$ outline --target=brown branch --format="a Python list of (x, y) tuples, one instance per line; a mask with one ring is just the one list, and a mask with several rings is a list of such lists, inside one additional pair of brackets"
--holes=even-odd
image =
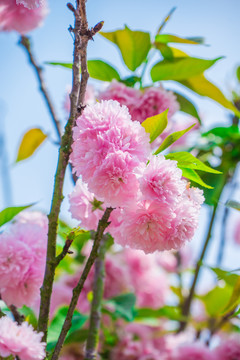
[[(62, 138), (55, 178), (52, 202), (50, 213), (48, 216), (49, 222), (47, 254), (46, 265), (44, 279), (41, 291), (41, 297), (40, 310), (38, 324), (38, 331), (44, 332), (43, 341), (46, 341), (47, 337), (47, 330), (49, 314), (50, 303), (55, 272), (56, 252), (56, 240), (57, 234), (58, 218), (63, 197), (62, 191), (65, 174), (71, 152), (72, 138), (72, 129), (75, 124), (75, 119), (82, 113), (83, 107), (82, 106), (86, 88), (88, 76), (86, 57), (86, 51), (89, 38), (86, 34), (88, 29), (87, 26), (88, 26), (86, 18), (81, 18), (81, 15), (85, 16), (86, 14), (81, 11), (82, 7), (85, 7), (85, 0), (81, 0), (74, 12), (75, 22), (73, 31), (74, 35), (74, 46), (73, 65), (72, 69), (73, 73), (73, 77), (72, 90), (70, 96), (70, 100), (71, 106), (69, 119), (65, 128), (65, 132)], [(80, 74), (80, 63), (82, 68), (81, 91), (80, 90), (79, 72)]]
[(105, 230), (109, 224), (108, 220), (109, 220), (110, 215), (113, 210), (112, 208), (107, 208), (104, 213), (103, 217), (99, 222), (97, 231), (95, 237), (93, 246), (89, 257), (87, 261), (78, 283), (76, 287), (73, 290), (73, 294), (64, 323), (61, 330), (59, 338), (54, 350), (51, 360), (57, 360), (64, 342), (68, 332), (71, 327), (73, 314), (77, 304), (79, 297), (84, 285), (86, 279), (96, 258), (97, 259), (99, 246)]
[(101, 307), (104, 289), (105, 267), (105, 256), (107, 248), (107, 238), (103, 236), (100, 244), (97, 258), (94, 265), (95, 269), (94, 275), (93, 294), (93, 299), (91, 305), (91, 310), (89, 328), (87, 341), (85, 355), (85, 360), (92, 360), (96, 359), (97, 354), (97, 346), (99, 338), (99, 333), (101, 318)]
[(210, 332), (209, 338), (207, 339), (206, 344), (207, 345), (209, 346), (211, 339), (223, 326), (227, 321), (231, 319), (232, 315), (235, 313), (236, 309), (235, 307), (234, 309), (229, 312), (222, 317), (219, 322), (215, 323), (215, 324), (212, 328)]
[(22, 35), (20, 39), (19, 44), (23, 46), (23, 47), (26, 51), (29, 61), (35, 71), (39, 83), (39, 87), (42, 94), (45, 100), (48, 109), (50, 114), (57, 133), (60, 142), (61, 138), (61, 126), (54, 108), (53, 104), (46, 87), (43, 76), (43, 69), (37, 63), (32, 51), (31, 42), (29, 37)]
[(25, 318), (24, 315), (20, 314), (18, 311), (17, 307), (13, 305), (10, 305), (9, 308), (15, 320), (18, 324), (19, 325), (21, 325), (23, 322)]
[(74, 252), (70, 251), (69, 250), (69, 249), (73, 241), (74, 240), (67, 239), (64, 246), (62, 252), (56, 257), (55, 264), (56, 268), (58, 265), (64, 258), (67, 254), (71, 254)]

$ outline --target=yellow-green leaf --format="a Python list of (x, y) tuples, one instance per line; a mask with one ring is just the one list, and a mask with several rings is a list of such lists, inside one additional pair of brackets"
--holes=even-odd
[(29, 130), (24, 134), (24, 135), (21, 141), (17, 156), (16, 162), (18, 162), (23, 160), (31, 156), (47, 137), (40, 128), (34, 128)]
[(148, 118), (141, 124), (144, 128), (146, 132), (150, 134), (150, 143), (151, 143), (163, 132), (166, 127), (168, 123), (167, 115), (168, 113), (168, 109), (163, 112), (159, 114)]
[(201, 119), (200, 118), (197, 110), (194, 104), (187, 98), (181, 94), (176, 92), (173, 93), (177, 96), (177, 100), (180, 106), (180, 111), (184, 112), (198, 119), (199, 123), (201, 123)]
[(156, 155), (158, 154), (167, 148), (175, 142), (180, 138), (186, 133), (192, 129), (196, 124), (194, 124), (192, 125), (186, 129), (179, 131), (173, 133), (166, 137), (154, 154)]
[(155, 37), (155, 41), (158, 42), (166, 44), (171, 43), (181, 43), (188, 44), (199, 45), (200, 42), (198, 40), (198, 42), (194, 40), (186, 38), (179, 37), (171, 34), (160, 34)]
[(207, 184), (206, 184), (197, 173), (195, 170), (186, 168), (182, 168), (179, 166), (178, 166), (182, 171), (182, 176), (192, 181), (193, 181), (198, 184), (205, 188), (212, 189), (214, 188)]
[(35, 204), (30, 204), (28, 205), (16, 207), (10, 207), (6, 208), (0, 212), (0, 227), (13, 219), (17, 214), (26, 209), (34, 205)]
[(145, 60), (151, 47), (150, 34), (147, 32), (138, 31), (134, 31), (130, 30), (126, 25), (125, 29), (119, 30), (112, 32), (99, 32), (104, 37), (117, 45), (120, 51), (125, 64), (131, 71), (135, 71)]
[(198, 159), (192, 155), (192, 154), (185, 151), (181, 151), (183, 152), (177, 152), (166, 155), (165, 157), (172, 160), (176, 160), (178, 162), (178, 166), (182, 168), (192, 169), (199, 170), (210, 173), (218, 174), (222, 174), (219, 171), (212, 168), (208, 166)]
[(233, 289), (231, 297), (229, 301), (224, 310), (224, 311), (223, 315), (229, 312), (230, 311), (234, 310), (234, 309), (240, 302), (240, 276), (239, 276), (237, 281)]
[(184, 80), (200, 74), (209, 68), (222, 58), (222, 57), (217, 58), (212, 60), (209, 60), (191, 57), (185, 57), (180, 57), (169, 60), (164, 59), (153, 66), (151, 70), (151, 75), (153, 82), (164, 80)]
[(185, 86), (200, 95), (208, 97), (215, 101), (224, 107), (232, 111), (233, 111), (236, 116), (240, 117), (240, 113), (236, 108), (224, 95), (219, 88), (214, 85), (214, 84), (207, 80), (203, 74), (199, 74), (199, 75), (193, 77), (189, 77), (188, 79), (181, 81), (180, 80), (181, 84)]

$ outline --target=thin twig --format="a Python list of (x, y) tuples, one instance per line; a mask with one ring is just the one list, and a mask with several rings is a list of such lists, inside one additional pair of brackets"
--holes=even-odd
[(87, 261), (78, 283), (77, 285), (73, 290), (73, 294), (64, 323), (61, 330), (59, 338), (54, 350), (51, 360), (57, 360), (67, 334), (71, 326), (73, 314), (77, 304), (79, 297), (84, 285), (86, 279), (96, 258), (97, 258), (99, 246), (105, 230), (109, 224), (108, 220), (113, 209), (111, 208), (107, 208), (104, 213), (103, 217), (99, 222), (97, 231), (95, 237), (93, 246), (89, 257)]
[(208, 345), (208, 347), (213, 336), (214, 335), (218, 332), (229, 319), (231, 319), (232, 315), (235, 313), (236, 309), (235, 307), (234, 309), (229, 312), (222, 317), (219, 322), (215, 323), (215, 324), (211, 330), (210, 333), (209, 337), (206, 342), (206, 345)]
[(56, 268), (58, 265), (64, 258), (67, 254), (71, 254), (74, 252), (70, 251), (69, 250), (69, 249), (73, 241), (74, 240), (67, 239), (64, 246), (62, 252), (56, 257), (55, 264)]
[(52, 101), (46, 87), (43, 76), (43, 69), (38, 64), (32, 51), (31, 42), (29, 37), (22, 35), (19, 42), (23, 47), (25, 49), (28, 56), (29, 62), (32, 66), (35, 71), (38, 80), (41, 93), (42, 93), (46, 103), (48, 109), (50, 114), (57, 133), (60, 142), (61, 140), (61, 127), (60, 122), (55, 111)]
[[(212, 235), (212, 231), (216, 213), (217, 209), (217, 205), (215, 205), (213, 209), (209, 227), (206, 239), (204, 243), (203, 249), (202, 249), (200, 257), (196, 265), (194, 276), (190, 290), (188, 297), (185, 300), (183, 304), (182, 310), (182, 314), (185, 318), (189, 315), (190, 309), (194, 294), (201, 267), (204, 258)], [(179, 327), (178, 332), (180, 332), (184, 330), (187, 324), (187, 322), (185, 321), (181, 321)]]
[(91, 308), (89, 328), (87, 341), (85, 355), (85, 360), (92, 360), (96, 359), (97, 355), (97, 346), (99, 338), (99, 332), (101, 320), (101, 307), (103, 295), (104, 288), (105, 268), (105, 256), (107, 248), (107, 239), (103, 237), (100, 244), (99, 251), (97, 258), (94, 265), (95, 269), (94, 275), (93, 294), (93, 299), (91, 304)]
[(220, 265), (221, 265), (224, 253), (226, 238), (226, 229), (227, 221), (229, 214), (229, 208), (225, 207), (224, 209), (223, 216), (221, 224), (221, 237), (220, 241), (219, 250), (217, 258), (217, 266), (220, 267)]
[(166, 24), (169, 20), (176, 9), (176, 7), (173, 7), (168, 14), (164, 19), (159, 28), (156, 35), (160, 34), (161, 30), (162, 31)]
[[(86, 18), (81, 18), (81, 14), (85, 15), (81, 10), (85, 5), (85, 0), (80, 0), (74, 13), (75, 21), (73, 32), (75, 36), (74, 39), (74, 46), (73, 65), (72, 69), (73, 73), (73, 77), (72, 90), (70, 96), (71, 109), (70, 110), (70, 116), (65, 129), (60, 148), (57, 168), (55, 178), (52, 202), (50, 213), (48, 216), (49, 222), (47, 254), (46, 265), (44, 279), (41, 291), (41, 299), (38, 326), (38, 331), (44, 332), (43, 341), (46, 341), (47, 337), (47, 330), (51, 297), (53, 284), (55, 273), (56, 251), (56, 240), (57, 234), (58, 218), (63, 197), (62, 192), (64, 179), (71, 151), (72, 139), (72, 129), (75, 124), (76, 117), (82, 114), (83, 106), (82, 106), (85, 93), (88, 76), (88, 73), (86, 65), (86, 60), (81, 63), (81, 59), (86, 59), (86, 51), (89, 38), (87, 34), (88, 26)], [(80, 64), (82, 71), (82, 83), (81, 87), (82, 91), (80, 91), (80, 80), (79, 82)]]

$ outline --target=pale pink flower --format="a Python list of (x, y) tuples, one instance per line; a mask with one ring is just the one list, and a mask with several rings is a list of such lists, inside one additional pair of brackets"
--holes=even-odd
[(3, 300), (9, 305), (13, 304), (18, 307), (25, 305), (32, 305), (38, 297), (44, 274), (44, 266), (46, 254), (47, 238), (47, 232), (45, 228), (36, 224), (20, 223), (20, 222), (9, 226), (6, 232), (2, 233), (0, 236), (0, 244), (1, 248), (0, 257), (0, 293)]
[(171, 205), (176, 204), (180, 199), (186, 187), (186, 183), (182, 178), (182, 172), (177, 166), (177, 162), (175, 161), (165, 159), (163, 155), (158, 156), (152, 156), (148, 165), (143, 168), (142, 167), (143, 171), (139, 179), (140, 184), (140, 188), (144, 198), (150, 200), (154, 200)]
[(98, 201), (94, 196), (94, 194), (89, 191), (87, 185), (80, 179), (78, 179), (75, 187), (72, 193), (69, 195), (70, 209), (69, 209), (71, 213), (73, 218), (81, 221), (81, 226), (88, 230), (97, 230), (98, 222), (102, 218), (105, 208), (102, 202)]
[(127, 292), (129, 288), (129, 284), (128, 275), (126, 271), (126, 269), (121, 261), (121, 254), (107, 254), (105, 262), (105, 273), (104, 294), (104, 298), (111, 298), (119, 295), (124, 292)]
[[(94, 87), (93, 86), (88, 84), (86, 88), (86, 90), (84, 100), (84, 105), (90, 105), (94, 104), (96, 100)], [(67, 86), (67, 94), (65, 97), (63, 106), (65, 111), (66, 111), (68, 115), (70, 112), (70, 99), (69, 95), (71, 91), (71, 87)]]
[(137, 250), (129, 248), (124, 248), (123, 253), (123, 257), (127, 266), (129, 274), (130, 277), (133, 282), (137, 281), (143, 277), (145, 273), (152, 269), (155, 265), (155, 256), (152, 254), (146, 254), (141, 250)]
[(28, 4), (30, 4), (30, 0), (26, 1), (20, 3), (16, 3), (16, 0), (0, 0), (0, 31), (16, 31), (21, 34), (25, 34), (34, 29), (42, 25), (44, 19), (48, 13), (48, 10), (46, 2), (42, 2), (40, 6), (32, 9), (25, 7)]
[(41, 360), (45, 358), (45, 343), (41, 342), (41, 340), (43, 333), (38, 333), (26, 322), (19, 325), (6, 316), (0, 318), (0, 356), (6, 357), (11, 355), (18, 356), (22, 360)]
[(142, 250), (146, 253), (152, 253), (156, 251), (161, 251), (167, 249), (168, 245), (165, 240), (166, 234), (171, 227), (171, 223), (175, 215), (171, 208), (167, 205), (159, 202), (144, 201), (136, 203), (136, 205), (129, 208), (124, 208), (121, 213), (121, 215), (123, 220), (119, 226), (115, 228), (113, 223), (111, 224), (108, 230), (114, 238), (117, 243), (123, 246), (128, 246), (134, 249)]
[(239, 360), (240, 358), (240, 336), (238, 335), (234, 335), (230, 337), (225, 339), (225, 341), (221, 341), (221, 344), (216, 348), (214, 352), (216, 356), (216, 360)]
[(176, 250), (181, 248), (185, 243), (193, 238), (195, 231), (198, 226), (199, 213), (202, 202), (203, 203), (204, 199), (202, 190), (195, 188), (190, 188), (185, 190), (183, 197), (177, 206), (175, 210), (175, 216), (172, 220), (171, 226), (166, 233), (165, 242), (165, 249), (169, 250), (174, 249)]
[(162, 86), (158, 87), (159, 88), (153, 87), (147, 88), (139, 100), (135, 105), (133, 110), (131, 112), (132, 118), (142, 123), (146, 118), (154, 116), (163, 112), (167, 109), (169, 109), (168, 114), (168, 118), (171, 118), (175, 112), (179, 110), (180, 107), (175, 95), (170, 91), (165, 90)]
[(169, 251), (163, 251), (165, 252), (158, 253), (157, 256), (157, 262), (162, 268), (168, 272), (176, 272), (178, 264), (177, 258), (175, 254), (174, 256), (174, 253)]
[(48, 229), (48, 219), (46, 215), (39, 211), (35, 211), (23, 210), (25, 211), (21, 211), (15, 218), (15, 220), (19, 223), (37, 224), (38, 225), (46, 230), (47, 233)]
[(240, 245), (240, 221), (239, 219), (235, 226), (234, 235), (234, 239), (236, 244)]
[(136, 104), (139, 100), (141, 93), (140, 91), (130, 87), (128, 87), (122, 83), (118, 82), (114, 79), (110, 84), (107, 89), (99, 93), (99, 100), (113, 100), (117, 101), (122, 105), (124, 105), (128, 107), (130, 114), (136, 105)]
[(214, 355), (210, 350), (210, 349), (205, 346), (201, 344), (195, 343), (188, 345), (183, 345), (175, 349), (176, 350), (173, 349), (171, 356), (170, 354), (169, 360), (213, 360), (215, 359)]
[(101, 200), (108, 206), (123, 206), (132, 201), (136, 198), (138, 189), (138, 182), (136, 176), (133, 172), (136, 164), (129, 153), (120, 151), (116, 151), (116, 152), (108, 154), (100, 166), (96, 170), (93, 177), (88, 180), (89, 187), (97, 196)]
[(18, 5), (20, 4), (24, 5), (27, 8), (31, 10), (34, 9), (38, 8), (38, 7), (43, 5), (45, 1), (43, 0), (16, 0), (16, 4)]

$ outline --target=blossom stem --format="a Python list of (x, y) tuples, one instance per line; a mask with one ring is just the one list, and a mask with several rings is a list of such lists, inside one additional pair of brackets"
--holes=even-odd
[(93, 293), (93, 297), (91, 307), (90, 321), (87, 341), (85, 355), (85, 360), (92, 360), (96, 359), (97, 346), (99, 337), (99, 333), (101, 318), (101, 306), (103, 295), (104, 288), (105, 268), (105, 256), (107, 248), (107, 243), (106, 238), (103, 237), (100, 244), (99, 249), (98, 255), (94, 265), (95, 269), (94, 276)]
[(98, 255), (99, 246), (103, 236), (105, 230), (109, 224), (108, 220), (113, 209), (108, 207), (105, 211), (103, 216), (99, 222), (92, 249), (89, 257), (87, 261), (77, 285), (73, 290), (73, 294), (64, 323), (61, 330), (60, 334), (52, 356), (51, 360), (57, 360), (62, 347), (68, 332), (71, 326), (73, 314), (75, 309), (86, 279), (90, 271), (92, 266)]
[(45, 84), (43, 76), (43, 70), (41, 66), (39, 66), (32, 51), (32, 48), (30, 38), (26, 36), (22, 35), (20, 39), (19, 44), (21, 44), (26, 51), (29, 61), (35, 71), (39, 83), (39, 87), (42, 94), (45, 100), (48, 109), (54, 124), (59, 140), (60, 142), (61, 138), (61, 127), (60, 122), (55, 111), (53, 104), (48, 91)]
[(17, 307), (13, 305), (10, 305), (9, 308), (14, 318), (14, 320), (19, 324), (17, 325), (21, 325), (23, 322), (25, 318), (24, 319), (24, 315), (20, 314), (18, 311)]
[[(83, 105), (87, 82), (89, 76), (87, 71), (86, 52), (89, 39), (88, 28), (88, 24), (86, 19), (85, 0), (81, 0), (77, 2), (77, 7), (74, 12), (75, 22), (74, 29), (71, 31), (75, 34), (74, 41), (74, 48), (73, 65), (72, 69), (73, 73), (73, 79), (72, 90), (70, 96), (70, 102), (71, 106), (69, 119), (66, 125), (64, 135), (62, 136), (54, 185), (51, 209), (48, 216), (49, 222), (48, 237), (47, 254), (45, 272), (43, 284), (41, 288), (41, 299), (38, 326), (38, 331), (44, 332), (43, 339), (46, 343), (47, 335), (47, 330), (51, 297), (56, 265), (56, 243), (58, 220), (61, 205), (63, 198), (62, 192), (64, 179), (71, 151), (72, 139), (72, 129), (75, 124), (75, 119), (82, 113)], [(79, 80), (80, 68), (80, 63), (82, 72), (81, 79), (81, 85)]]

